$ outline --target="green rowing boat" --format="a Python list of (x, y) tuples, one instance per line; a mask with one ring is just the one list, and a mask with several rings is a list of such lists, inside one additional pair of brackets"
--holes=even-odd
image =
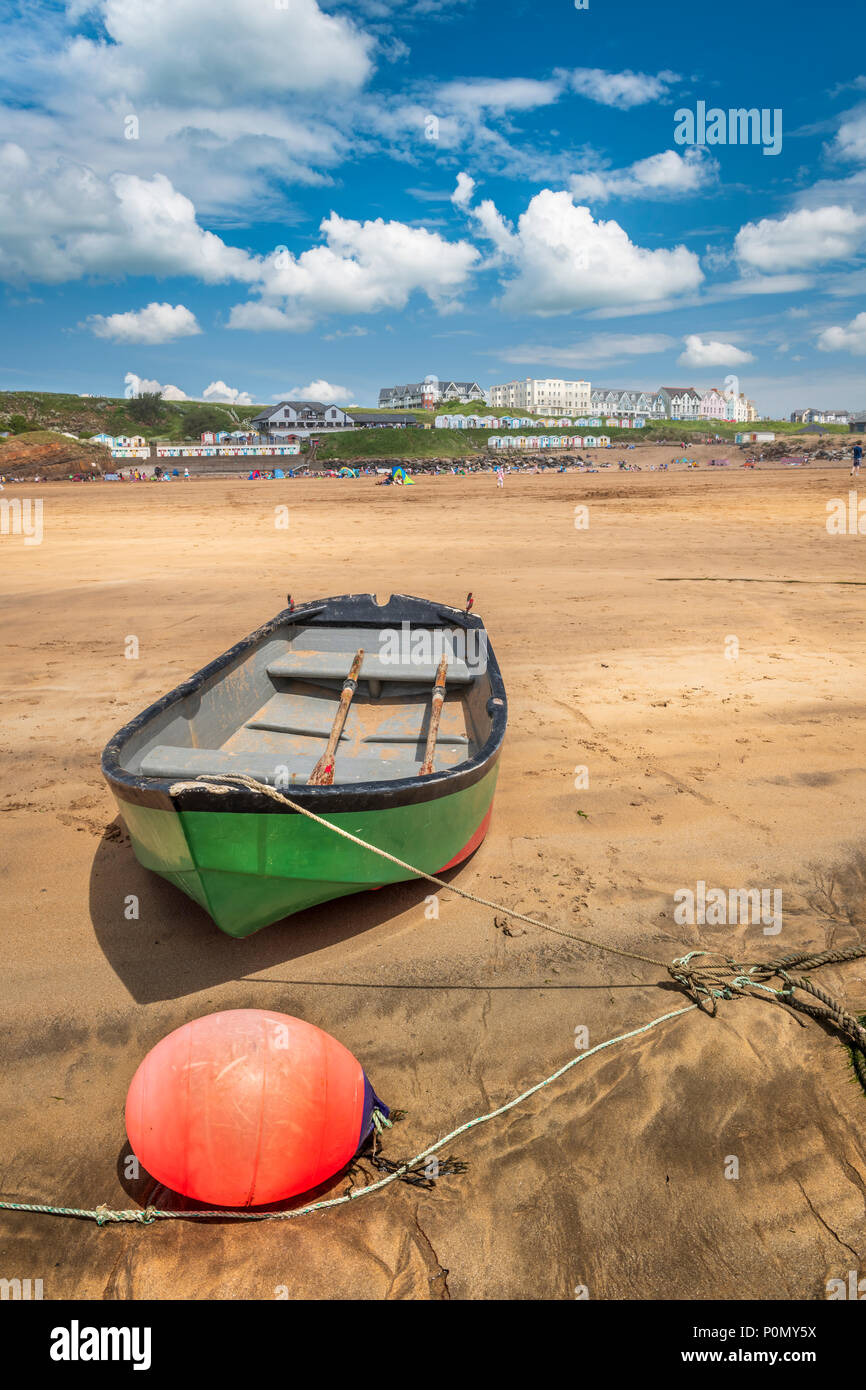
[[(504, 685), (483, 624), (477, 614), (398, 594), (380, 606), (373, 595), (348, 595), (286, 609), (131, 721), (112, 738), (103, 752), (102, 769), (117, 801), (139, 862), (180, 888), (204, 908), (223, 931), (238, 938), (316, 904), (414, 875), (286, 806), (249, 781), (277, 790), (300, 806), (425, 872), (437, 873), (461, 863), (481, 842), (488, 827), (507, 715)], [(240, 774), (248, 785), (210, 780)]]

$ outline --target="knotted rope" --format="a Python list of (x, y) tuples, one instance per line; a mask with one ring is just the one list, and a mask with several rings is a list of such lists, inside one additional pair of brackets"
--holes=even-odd
[[(806, 976), (793, 971), (807, 971), (866, 957), (866, 943), (857, 943), (847, 948), (826, 950), (818, 953), (794, 952), (774, 961), (744, 964), (720, 953), (693, 951), (671, 963), (668, 971), (702, 1009), (714, 1016), (720, 999), (732, 999), (737, 996), (770, 997), (777, 1002), (835, 1028), (856, 1049), (866, 1055), (866, 1029), (841, 1003)], [(814, 1004), (802, 998), (803, 993), (820, 1002)], [(771, 980), (780, 980), (781, 986), (770, 985)]]

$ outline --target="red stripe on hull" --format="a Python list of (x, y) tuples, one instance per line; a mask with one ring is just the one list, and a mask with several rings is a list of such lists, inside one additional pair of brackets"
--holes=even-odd
[(481, 823), (464, 847), (449, 861), (435, 872), (440, 874), (462, 862), (481, 844), (487, 832), (492, 814), (492, 803)]

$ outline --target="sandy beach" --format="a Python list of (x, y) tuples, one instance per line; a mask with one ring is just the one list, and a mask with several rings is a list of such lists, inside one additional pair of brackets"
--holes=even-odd
[[(85, 1207), (172, 1204), (146, 1177), (127, 1178), (123, 1102), (138, 1061), (170, 1029), (217, 1008), (270, 1007), (308, 1019), (333, 1033), (357, 1055), (383, 1099), (408, 1114), (386, 1137), (385, 1153), (400, 1158), (506, 1100), (574, 1057), (577, 1028), (595, 1045), (687, 1003), (662, 970), (514, 924), (506, 935), (489, 911), (443, 890), (438, 921), (425, 919), (426, 884), (413, 882), (323, 906), (236, 941), (221, 934), (201, 909), (137, 863), (98, 767), (103, 744), (128, 719), (294, 599), (358, 592), (416, 594), (459, 606), (473, 590), (509, 689), (510, 719), (490, 833), (452, 882), (573, 931), (666, 962), (688, 950), (722, 949), (757, 958), (851, 943), (866, 932), (864, 625), (866, 537), (828, 533), (826, 504), (855, 488), (845, 468), (510, 476), (420, 477), (412, 488), (376, 488), (373, 479), (7, 487), (2, 497), (43, 497), (42, 544), (2, 534), (2, 865), (6, 1018), (0, 1049), (0, 1184), (3, 1199)], [(864, 1099), (836, 1036), (774, 1004), (723, 1002), (715, 1019), (696, 1011), (586, 1061), (509, 1115), (455, 1141), (449, 1152), (469, 1166), (426, 1191), (399, 1183), (354, 1205), (280, 1224), (188, 1223), (105, 1227), (48, 1215), (0, 1214), (3, 1271), (44, 1280), (44, 1298), (314, 1299), (572, 1299), (580, 1286), (594, 1299), (817, 1299), (866, 1258)], [(698, 884), (771, 889), (783, 894), (783, 927), (677, 925), (673, 894)], [(858, 1012), (866, 1009), (866, 962), (821, 971), (821, 983)], [(327, 1186), (332, 1195), (378, 1176), (365, 1163)], [(125, 920), (127, 895), (140, 898), (140, 919)], [(289, 506), (289, 527), (274, 525), (278, 507)]]

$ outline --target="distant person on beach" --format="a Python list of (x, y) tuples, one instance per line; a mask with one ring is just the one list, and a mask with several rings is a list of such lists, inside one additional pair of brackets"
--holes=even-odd
[(853, 448), (853, 459), (852, 463), (851, 476), (859, 476), (860, 469), (862, 458), (862, 446), (858, 441)]
[(501, 466), (496, 469), (496, 479), (498, 488), (504, 488), (504, 473)]

